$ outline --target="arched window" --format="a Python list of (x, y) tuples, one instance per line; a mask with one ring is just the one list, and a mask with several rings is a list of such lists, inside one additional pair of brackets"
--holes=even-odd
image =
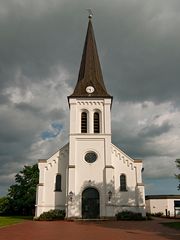
[(100, 133), (100, 123), (99, 114), (100, 113), (96, 112), (94, 114), (94, 133)]
[(121, 174), (120, 177), (120, 191), (127, 191), (126, 180), (126, 178), (125, 174)]
[(86, 112), (82, 112), (81, 115), (81, 133), (87, 133), (87, 113)]
[(58, 174), (56, 176), (55, 189), (55, 191), (62, 191), (61, 186), (61, 176), (62, 175)]

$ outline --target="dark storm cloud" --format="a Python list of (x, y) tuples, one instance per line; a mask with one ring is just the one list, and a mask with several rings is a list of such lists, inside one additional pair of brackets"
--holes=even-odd
[[(179, 78), (180, 74), (179, 61), (180, 63), (180, 35), (178, 30), (180, 21), (177, 13), (180, 9), (180, 5), (177, 0), (170, 4), (166, 1), (161, 1), (149, 3), (145, 1), (120, 1), (120, 4), (107, 3), (102, 7), (102, 2), (95, 4), (95, 8), (94, 27), (104, 74), (105, 81), (110, 91), (114, 96), (122, 101), (138, 101), (149, 100), (159, 102), (168, 100), (175, 101), (179, 101), (179, 95), (178, 88), (180, 84)], [(82, 9), (87, 9), (87, 4), (82, 1), (59, 1), (53, 1), (57, 4), (48, 11), (38, 16), (29, 10), (35, 10), (36, 5), (28, 10), (29, 5), (19, 8), (14, 4), (7, 18), (0, 22), (0, 26), (3, 30), (0, 35), (1, 39), (0, 54), (1, 55), (0, 68), (2, 73), (1, 78), (1, 84), (17, 84), (12, 80), (14, 76), (14, 69), (20, 67), (24, 75), (31, 78), (31, 81), (43, 81), (50, 74), (50, 67), (58, 63), (63, 64), (73, 74), (75, 79), (71, 79), (68, 83), (74, 86), (77, 77), (78, 71), (85, 33), (86, 25), (82, 20), (85, 15), (79, 16), (74, 13), (78, 13), (80, 4)]]
[(37, 114), (39, 113), (42, 114), (41, 111), (42, 113), (42, 108), (35, 106), (31, 105), (33, 104), (27, 103), (22, 103), (24, 102), (17, 104), (15, 104), (15, 106), (16, 108), (22, 111), (24, 111), (31, 112), (31, 113), (36, 115)]
[[(66, 13), (59, 5), (51, 11), (43, 14), (35, 15), (34, 12), (36, 10), (36, 3), (34, 3), (33, 7), (28, 9), (28, 4), (26, 0), (23, 7), (13, 4), (9, 4), (10, 12), (0, 23), (0, 37), (1, 41), (0, 50), (0, 79), (1, 91), (3, 87), (14, 86), (21, 84), (21, 88), (27, 88), (27, 82), (25, 85), (21, 79), (15, 79), (16, 72), (19, 68), (23, 75), (30, 79), (28, 81), (44, 81), (47, 77), (51, 75), (51, 67), (58, 64), (62, 64), (71, 69), (72, 58), (76, 63), (74, 53), (75, 49), (69, 47), (73, 45), (72, 34), (72, 27), (70, 23), (66, 24), (67, 20)], [(31, 10), (35, 10), (32, 13)]]
[[(154, 108), (150, 109), (147, 103), (145, 107), (145, 105), (131, 104), (126, 104), (123, 108), (123, 103), (120, 105), (115, 102), (113, 111), (115, 116), (120, 117), (116, 119), (118, 120), (112, 119), (112, 139), (113, 143), (128, 154), (133, 158), (146, 158), (151, 156), (154, 157), (160, 157), (164, 156), (173, 157), (175, 153), (166, 149), (170, 147), (171, 139), (174, 133), (172, 133), (175, 129), (176, 120), (160, 120), (164, 118), (161, 114), (159, 108), (157, 110)], [(165, 139), (169, 139), (169, 143), (163, 140)], [(157, 111), (160, 114), (156, 114)], [(161, 142), (165, 142), (162, 144)]]
[(0, 94), (0, 105), (5, 104), (9, 102), (9, 100), (8, 96), (6, 96), (2, 94)]
[[(113, 143), (133, 158), (141, 158), (143, 159), (149, 156), (161, 156), (164, 154), (162, 150), (157, 148), (156, 149), (153, 143), (152, 145), (150, 140), (149, 143), (146, 138), (147, 137), (139, 137), (138, 134), (134, 136), (135, 135), (127, 135), (127, 129), (125, 133), (124, 131), (120, 129), (116, 129), (115, 124), (114, 125), (112, 133), (113, 139)], [(119, 124), (120, 123), (116, 123), (118, 127)]]
[(18, 103), (20, 104), (15, 104), (15, 107), (25, 113), (25, 112), (29, 112), (32, 116), (33, 115), (37, 116), (42, 119), (45, 118), (47, 119), (48, 118), (52, 120), (64, 119), (66, 117), (66, 113), (62, 108), (61, 111), (57, 108), (55, 108), (46, 112), (43, 107), (38, 107), (29, 103)]
[(139, 133), (139, 137), (150, 138), (162, 135), (163, 134), (169, 132), (169, 131), (172, 127), (172, 125), (170, 123), (166, 122), (165, 122), (160, 126), (156, 124), (153, 124), (149, 126), (147, 126), (140, 131)]
[[(162, 20), (159, 20), (163, 14), (160, 9), (156, 16), (155, 16), (150, 19), (139, 10), (135, 9), (135, 13), (126, 17), (121, 15), (122, 20), (119, 27), (118, 25), (118, 19), (115, 25), (116, 32), (111, 32), (110, 35), (115, 34), (112, 46), (109, 46), (109, 57), (105, 65), (111, 66), (105, 70), (106, 76), (109, 80), (109, 87), (116, 97), (123, 101), (139, 101), (150, 100), (156, 102), (168, 101), (169, 100), (174, 102), (179, 101), (179, 94), (180, 80), (179, 82), (180, 70), (179, 66), (180, 58), (180, 36), (178, 28), (180, 22), (178, 15), (173, 15), (174, 19), (167, 23), (168, 19), (162, 17)], [(135, 27), (129, 28), (130, 24)], [(113, 79), (113, 86), (111, 79)]]

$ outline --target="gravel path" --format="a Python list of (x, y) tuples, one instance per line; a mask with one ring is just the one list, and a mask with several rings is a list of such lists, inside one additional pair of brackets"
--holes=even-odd
[(26, 221), (22, 223), (2, 228), (0, 228), (0, 240), (52, 240), (164, 240), (171, 239), (180, 240), (180, 231), (165, 227), (159, 222), (169, 222), (175, 220), (163, 219), (155, 219), (151, 221), (97, 221), (93, 222), (79, 221), (72, 222), (68, 221), (44, 222), (30, 221)]

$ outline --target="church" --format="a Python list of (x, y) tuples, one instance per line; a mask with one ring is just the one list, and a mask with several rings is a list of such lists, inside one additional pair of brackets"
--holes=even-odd
[(73, 93), (68, 98), (70, 117), (69, 142), (48, 159), (41, 159), (38, 161), (39, 173), (39, 183), (37, 187), (36, 208), (36, 218), (42, 213), (54, 209), (65, 209), (67, 219), (104, 219), (113, 218), (117, 212), (126, 210), (140, 213), (145, 217), (145, 205), (144, 186), (142, 182), (142, 160), (136, 160), (130, 157), (111, 142), (111, 110), (113, 97), (108, 93), (104, 83), (92, 24), (92, 15), (89, 15), (89, 19), (86, 37), (80, 66), (78, 79)]

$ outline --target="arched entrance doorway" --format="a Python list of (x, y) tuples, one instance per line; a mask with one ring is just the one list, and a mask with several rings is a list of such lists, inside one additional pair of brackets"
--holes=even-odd
[(82, 218), (85, 219), (92, 219), (99, 218), (100, 212), (99, 196), (99, 192), (94, 188), (87, 188), (83, 191), (82, 196)]

